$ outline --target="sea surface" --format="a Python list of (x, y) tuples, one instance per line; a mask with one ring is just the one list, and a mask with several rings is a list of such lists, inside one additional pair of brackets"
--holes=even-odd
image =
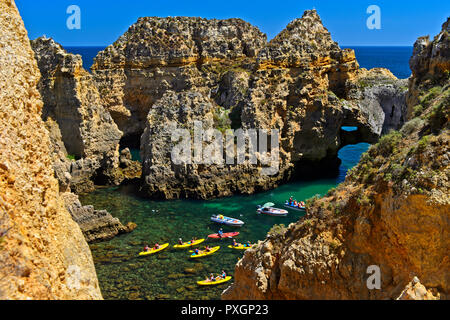
[[(238, 242), (256, 242), (265, 238), (269, 230), (276, 224), (288, 225), (302, 218), (302, 213), (291, 211), (288, 217), (283, 218), (256, 215), (256, 206), (272, 201), (279, 208), (291, 196), (299, 200), (305, 200), (317, 195), (324, 195), (332, 188), (344, 181), (347, 171), (357, 164), (362, 154), (370, 147), (367, 143), (344, 147), (339, 154), (342, 164), (336, 177), (322, 178), (318, 173), (315, 179), (295, 182), (280, 187), (275, 190), (250, 196), (236, 196), (212, 201), (152, 201), (138, 197), (132, 187), (126, 187), (101, 189), (80, 198), (84, 205), (93, 205), (98, 209), (105, 209), (126, 224), (131, 221), (137, 223), (138, 227), (134, 232), (117, 237), (110, 241), (92, 244), (91, 248), (102, 292), (105, 299), (220, 299), (220, 294), (229, 284), (213, 287), (198, 287), (195, 282), (202, 280), (211, 273), (218, 273), (224, 268), (228, 274), (233, 275), (236, 262), (242, 257), (243, 252), (228, 248), (230, 240), (206, 241), (212, 246), (218, 245), (222, 248), (214, 255), (197, 261), (189, 259), (190, 253), (186, 250), (178, 250), (171, 248), (155, 255), (144, 257), (137, 257), (146, 243), (153, 246), (154, 242), (175, 244), (181, 236), (185, 242), (193, 237), (204, 238), (208, 235), (217, 232), (220, 227), (210, 222), (211, 215), (219, 213), (243, 220), (246, 224), (238, 230), (241, 234), (237, 238)], [(408, 63), (412, 52), (411, 47), (354, 47), (360, 66), (366, 68), (382, 67), (390, 69), (398, 78), (408, 78), (411, 74)], [(71, 47), (68, 51), (83, 55), (85, 69), (89, 70), (98, 51), (105, 49), (98, 47)], [(139, 159), (139, 150), (132, 150), (133, 158)], [(224, 227), (225, 232), (235, 229)]]
[[(388, 68), (397, 77), (401, 79), (405, 79), (410, 77), (411, 73), (409, 66), (409, 60), (412, 55), (413, 49), (412, 47), (342, 47), (345, 48), (350, 48), (355, 50), (357, 60), (362, 68), (370, 69), (375, 68)], [(65, 49), (69, 52), (82, 55), (84, 68), (89, 71), (98, 52), (104, 50), (106, 47), (68, 47)]]
[(388, 68), (398, 79), (408, 79), (411, 75), (411, 71), (409, 65), (409, 61), (413, 53), (413, 47), (350, 47), (355, 50), (356, 57), (360, 65), (360, 67), (368, 69), (377, 68)]

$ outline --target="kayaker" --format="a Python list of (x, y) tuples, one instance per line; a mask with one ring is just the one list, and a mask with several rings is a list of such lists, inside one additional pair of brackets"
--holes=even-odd
[(149, 246), (146, 244), (143, 250), (145, 252), (149, 252), (150, 250)]
[(183, 245), (183, 243), (182, 238), (179, 238), (178, 243), (179, 245)]
[(226, 279), (227, 275), (225, 271), (223, 269), (222, 271), (221, 278), (224, 279)]
[(209, 281), (211, 282), (215, 282), (216, 278), (215, 279), (214, 274), (211, 273), (210, 276)]
[(251, 244), (249, 240), (245, 246), (247, 247), (251, 247)]
[(154, 250), (158, 250), (160, 247), (159, 243), (156, 243), (154, 247)]
[(194, 254), (197, 255), (201, 252), (199, 250), (197, 247), (194, 251)]
[(205, 248), (205, 249), (206, 252), (210, 252), (211, 250), (211, 249), (208, 244)]
[(219, 219), (222, 220), (224, 220), (224, 216), (223, 215), (219, 215)]
[(293, 197), (290, 197), (289, 201), (289, 205), (292, 205), (293, 199)]
[(223, 236), (223, 229), (221, 228), (218, 232), (219, 238), (222, 238)]
[(239, 245), (235, 239), (233, 237), (233, 247), (238, 247)]

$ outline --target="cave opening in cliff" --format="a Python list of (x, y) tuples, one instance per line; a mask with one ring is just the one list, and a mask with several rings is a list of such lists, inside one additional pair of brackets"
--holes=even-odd
[(140, 154), (141, 140), (141, 136), (142, 134), (137, 133), (135, 134), (130, 134), (123, 137), (122, 138), (120, 142), (120, 150), (123, 150), (127, 148), (129, 149), (132, 156), (132, 160), (134, 161), (138, 161), (142, 162), (141, 159)]

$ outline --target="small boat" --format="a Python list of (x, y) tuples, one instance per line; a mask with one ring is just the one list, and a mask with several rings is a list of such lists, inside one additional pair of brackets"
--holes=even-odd
[(139, 253), (139, 256), (145, 256), (155, 254), (155, 253), (160, 252), (164, 250), (169, 247), (169, 243), (165, 243), (167, 244), (161, 245), (159, 249), (151, 249), (150, 251), (144, 252)]
[(208, 252), (204, 251), (200, 251), (200, 253), (198, 254), (193, 253), (190, 257), (190, 258), (195, 259), (205, 257), (213, 254), (217, 252), (220, 248), (220, 246), (216, 246), (218, 247), (210, 248), (212, 249)]
[(237, 236), (241, 233), (237, 232), (233, 232), (231, 233), (224, 233), (221, 238), (219, 235), (220, 234), (212, 234), (208, 236), (208, 238), (217, 239), (232, 238)]
[(240, 220), (234, 218), (226, 217), (222, 215), (215, 215), (211, 217), (211, 221), (219, 224), (223, 224), (228, 226), (239, 227), (243, 226), (244, 224), (244, 222)]
[(194, 246), (198, 245), (204, 242), (206, 240), (204, 239), (200, 239), (193, 242), (192, 241), (184, 243), (181, 246), (180, 244), (174, 245), (174, 248), (181, 249), (186, 248), (190, 248)]
[(292, 204), (289, 204), (289, 200), (288, 202), (287, 200), (284, 206), (285, 207), (292, 210), (301, 211), (306, 211), (306, 204), (304, 202), (300, 202), (300, 206)]
[(288, 215), (288, 211), (282, 209), (274, 208), (273, 209), (274, 204), (272, 203), (266, 203), (265, 205), (257, 207), (257, 213), (260, 214), (264, 214), (272, 216), (277, 216), (284, 217)]
[(235, 246), (231, 245), (227, 247), (233, 249), (238, 250), (247, 250), (252, 248), (252, 246), (248, 246), (240, 244), (239, 246)]
[(219, 285), (230, 281), (233, 278), (230, 276), (228, 276), (224, 279), (223, 279), (216, 281), (201, 281), (197, 282), (198, 285), (203, 286), (210, 286)]

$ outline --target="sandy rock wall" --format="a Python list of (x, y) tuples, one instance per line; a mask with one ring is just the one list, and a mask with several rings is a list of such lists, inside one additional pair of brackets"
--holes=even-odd
[(59, 195), (58, 183), (54, 176), (49, 147), (49, 135), (41, 118), (43, 104), (37, 88), (40, 78), (40, 74), (23, 22), (13, 1), (0, 0), (0, 87), (0, 232), (0, 299), (102, 299), (90, 250), (78, 226), (72, 219)]

